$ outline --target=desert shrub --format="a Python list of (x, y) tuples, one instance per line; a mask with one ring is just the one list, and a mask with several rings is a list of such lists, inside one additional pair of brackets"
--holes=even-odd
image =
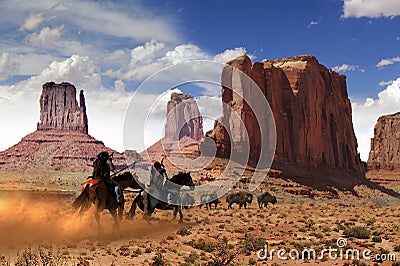
[(215, 245), (215, 249), (212, 255), (212, 259), (207, 263), (207, 266), (223, 266), (232, 265), (237, 256), (240, 252), (235, 246), (230, 245), (226, 242), (222, 240), (219, 240)]
[(242, 250), (243, 253), (248, 254), (252, 254), (250, 253), (256, 251), (265, 247), (266, 241), (265, 239), (256, 237), (251, 235), (246, 235), (245, 238), (240, 241), (240, 246)]
[(5, 256), (0, 256), (0, 266), (11, 266), (10, 260), (5, 258)]
[(191, 266), (196, 265), (194, 266), (200, 265), (200, 256), (194, 252), (190, 252), (192, 253), (187, 257), (185, 258), (185, 262), (178, 265), (183, 266)]
[(208, 252), (211, 252), (215, 250), (215, 245), (211, 242), (206, 242), (205, 240), (201, 239), (196, 242), (197, 241), (190, 241), (189, 244), (191, 246), (194, 248)]
[(156, 254), (157, 255), (153, 257), (153, 261), (152, 265), (155, 266), (159, 266), (170, 265), (170, 262), (164, 259), (162, 254), (163, 253), (159, 252)]
[(374, 217), (366, 221), (367, 226), (371, 226), (372, 225), (376, 222), (376, 217), (375, 219)]
[(379, 243), (383, 242), (382, 241), (382, 238), (379, 236), (373, 236), (372, 238), (372, 242)]
[(179, 229), (177, 232), (177, 234), (182, 236), (186, 235), (190, 235), (191, 233), (190, 231), (191, 227), (186, 227)]
[(369, 239), (371, 234), (367, 227), (361, 226), (356, 226), (354, 227), (350, 227), (345, 230), (344, 233), (346, 236), (347, 237), (353, 237), (359, 239)]
[(17, 259), (15, 263), (15, 266), (33, 266), (40, 265), (39, 258), (39, 256), (33, 252), (32, 251), (30, 248), (23, 250), (22, 254), (17, 254)]
[(257, 264), (257, 260), (253, 259), (255, 258), (250, 258), (248, 264), (251, 265), (256, 265)]

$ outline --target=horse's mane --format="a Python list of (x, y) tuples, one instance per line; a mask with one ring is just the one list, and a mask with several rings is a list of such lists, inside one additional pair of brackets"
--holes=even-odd
[(133, 175), (129, 172), (125, 172), (121, 174), (119, 174), (113, 177), (113, 180), (117, 182), (122, 181), (133, 178)]

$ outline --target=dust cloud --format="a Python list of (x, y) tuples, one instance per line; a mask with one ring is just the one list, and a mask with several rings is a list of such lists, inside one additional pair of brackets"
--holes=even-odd
[[(67, 243), (74, 242), (86, 239), (95, 240), (113, 241), (123, 239), (139, 239), (143, 237), (154, 237), (158, 238), (163, 235), (167, 235), (172, 232), (177, 230), (180, 226), (176, 224), (167, 222), (168, 221), (149, 224), (142, 219), (141, 215), (132, 221), (123, 220), (120, 226), (120, 230), (114, 230), (112, 218), (106, 209), (103, 211), (101, 217), (101, 230), (99, 233), (97, 225), (93, 216), (95, 211), (93, 207), (81, 217), (72, 209), (71, 205), (76, 196), (47, 195), (46, 193), (7, 192), (1, 191), (0, 196), (0, 233), (1, 237), (0, 246), (0, 250), (21, 247), (21, 245), (31, 245), (43, 243)], [(168, 216), (167, 220), (172, 216)]]

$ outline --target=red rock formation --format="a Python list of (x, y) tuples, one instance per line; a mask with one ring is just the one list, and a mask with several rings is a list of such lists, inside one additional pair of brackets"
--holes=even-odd
[(383, 116), (379, 118), (375, 126), (374, 131), (374, 138), (371, 139), (371, 147), (368, 160), (367, 165), (369, 169), (383, 169), (392, 170), (400, 168), (400, 113), (395, 113), (397, 114)]
[[(106, 151), (113, 154), (114, 159), (113, 161), (117, 169), (127, 165), (124, 154), (115, 151), (107, 147), (100, 141), (87, 134), (88, 124), (85, 101), (82, 90), (80, 93), (80, 106), (78, 106), (76, 99), (76, 90), (74, 86), (68, 83), (54, 84), (56, 83), (47, 83), (43, 85), (43, 90), (40, 100), (40, 123), (38, 123), (38, 130), (24, 137), (19, 143), (0, 153), (0, 170), (13, 171), (33, 171), (37, 170), (71, 172), (90, 173), (92, 170), (92, 164), (99, 152)], [(134, 151), (125, 151), (132, 160), (142, 158)]]
[[(278, 168), (282, 167), (286, 169), (290, 166), (294, 169), (302, 168), (323, 169), (334, 169), (349, 173), (355, 176), (364, 176), (363, 168), (357, 150), (357, 142), (354, 132), (352, 122), (351, 105), (347, 94), (346, 77), (338, 74), (320, 64), (314, 56), (301, 56), (265, 61), (261, 63), (252, 63), (246, 55), (226, 63), (241, 70), (255, 81), (270, 104), (276, 124), (277, 143), (273, 166)], [(256, 165), (259, 155), (261, 137), (268, 138), (268, 136), (261, 136), (259, 127), (268, 127), (268, 121), (261, 119), (260, 126), (257, 122), (247, 103), (230, 89), (223, 86), (222, 91), (222, 100), (237, 113), (244, 123), (246, 128), (240, 128), (230, 123), (231, 111), (225, 107), (220, 121), (227, 125), (234, 141), (241, 141), (241, 135), (246, 129), (249, 133), (250, 145), (250, 164)], [(228, 132), (222, 127), (221, 123), (216, 122), (214, 130), (205, 134), (216, 141), (218, 150), (217, 154), (222, 157), (229, 157), (231, 147)], [(237, 77), (233, 78), (231, 69), (225, 67), (222, 77), (223, 83), (241, 87), (245, 98), (250, 100), (257, 108), (257, 99), (253, 98), (250, 86), (241, 86), (247, 82)]]
[(187, 136), (195, 140), (200, 140), (203, 136), (203, 129), (202, 118), (195, 100), (192, 95), (188, 94), (176, 93), (171, 93), (171, 99), (167, 105), (167, 121), (165, 127), (165, 139), (169, 141), (176, 141), (180, 139), (185, 136)]
[(80, 92), (80, 107), (78, 104), (76, 98), (76, 89), (74, 85), (64, 82), (60, 84), (55, 84), (54, 82), (50, 82), (43, 85), (43, 90), (40, 99), (40, 121), (37, 126), (37, 130), (71, 130), (84, 133), (88, 133), (88, 123), (84, 96), (82, 89)]

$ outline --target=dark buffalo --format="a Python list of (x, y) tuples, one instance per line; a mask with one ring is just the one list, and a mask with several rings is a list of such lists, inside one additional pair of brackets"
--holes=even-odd
[(221, 202), (218, 198), (218, 196), (216, 192), (212, 192), (210, 193), (202, 194), (200, 198), (200, 209), (204, 203), (207, 210), (212, 208), (212, 204), (214, 204), (214, 209), (216, 209), (218, 204)]
[(259, 195), (257, 198), (259, 208), (263, 208), (263, 206), (267, 207), (268, 203), (276, 204), (277, 202), (277, 201), (276, 197), (271, 195), (271, 194), (267, 192), (263, 192), (265, 193)]
[(251, 204), (253, 199), (253, 195), (250, 193), (249, 193), (242, 191), (243, 192), (238, 192), (230, 194), (226, 196), (226, 201), (228, 204), (228, 209), (230, 209), (232, 208), (232, 204), (235, 203), (239, 204), (239, 208), (241, 208), (243, 205), (245, 209), (247, 205), (247, 203)]

